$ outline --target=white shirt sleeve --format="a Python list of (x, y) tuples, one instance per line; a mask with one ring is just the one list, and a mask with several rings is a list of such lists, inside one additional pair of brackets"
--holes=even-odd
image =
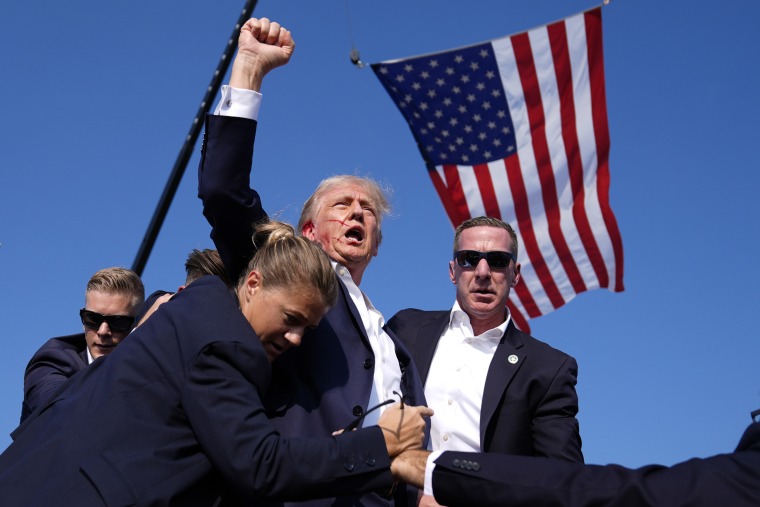
[(433, 496), (432, 477), (435, 466), (434, 461), (445, 451), (434, 451), (428, 456), (426, 464), (425, 476), (424, 483), (424, 494), (427, 495)]
[(262, 94), (253, 90), (234, 88), (227, 85), (222, 85), (221, 90), (221, 98), (214, 111), (214, 115), (239, 117), (248, 119), (257, 120), (262, 98)]

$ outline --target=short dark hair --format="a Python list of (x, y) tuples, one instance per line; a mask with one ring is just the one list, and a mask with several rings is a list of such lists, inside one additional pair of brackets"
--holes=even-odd
[(197, 250), (199, 249), (193, 249), (188, 256), (185, 265), (186, 275), (187, 273), (185, 284), (187, 285), (201, 277), (207, 275), (215, 275), (219, 277), (229, 286), (229, 283), (226, 271), (219, 254), (217, 250), (209, 249)]
[(515, 232), (509, 224), (497, 218), (486, 216), (479, 216), (463, 221), (456, 229), (453, 247), (455, 252), (459, 249), (458, 245), (460, 235), (463, 230), (476, 227), (492, 227), (501, 228), (507, 230), (512, 241), (512, 252), (515, 257), (515, 262), (517, 261), (518, 251), (518, 240)]

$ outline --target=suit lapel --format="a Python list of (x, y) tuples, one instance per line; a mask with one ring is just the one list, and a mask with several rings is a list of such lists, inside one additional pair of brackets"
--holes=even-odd
[(489, 423), (496, 411), (507, 387), (528, 356), (523, 349), (524, 343), (516, 330), (511, 320), (498, 346), (490, 363), (485, 384), (481, 408), (480, 427), (481, 450), (485, 451), (483, 439)]
[(414, 350), (410, 351), (415, 360), (422, 384), (425, 385), (434, 354), (439, 340), (443, 333), (448, 323), (450, 316), (450, 312), (441, 312), (441, 313), (420, 327), (413, 345)]
[(353, 325), (359, 332), (366, 346), (371, 348), (364, 324), (358, 309), (354, 303), (348, 290), (344, 283), (337, 274), (336, 274), (344, 301), (349, 311), (349, 313), (353, 320)]

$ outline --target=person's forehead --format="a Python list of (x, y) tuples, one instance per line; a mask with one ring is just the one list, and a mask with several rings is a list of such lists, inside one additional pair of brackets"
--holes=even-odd
[(316, 325), (319, 321), (326, 310), (327, 306), (320, 297), (308, 291), (296, 291), (285, 288), (271, 288), (268, 294), (270, 304), (268, 309), (278, 316), (283, 311), (292, 314), (300, 320), (309, 325)]
[(478, 245), (484, 245), (488, 246), (489, 250), (498, 250), (511, 251), (512, 244), (512, 240), (507, 230), (499, 227), (483, 226), (476, 226), (464, 230), (460, 233), (459, 240), (459, 249), (477, 249)]
[(106, 314), (115, 314), (124, 311), (129, 311), (131, 308), (132, 299), (127, 295), (120, 293), (110, 293), (98, 290), (91, 290), (86, 292), (86, 305), (88, 309)]
[(341, 185), (332, 187), (325, 190), (322, 195), (322, 199), (325, 201), (338, 201), (344, 199), (354, 199), (370, 203), (372, 202), (372, 198), (367, 190), (362, 186), (358, 184), (343, 184)]

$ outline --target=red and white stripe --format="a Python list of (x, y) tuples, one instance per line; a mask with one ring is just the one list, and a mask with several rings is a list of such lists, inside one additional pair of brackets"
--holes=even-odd
[(577, 293), (596, 288), (607, 288), (615, 292), (623, 290), (623, 253), (622, 242), (615, 218), (609, 205), (609, 137), (607, 119), (602, 44), (601, 7), (519, 34), (492, 41), (515, 130), (517, 142), (516, 154), (505, 159), (474, 166), (442, 165), (429, 172), (452, 223), (457, 225), (467, 218), (483, 215), (498, 217), (510, 223), (518, 234), (522, 281), (510, 295), (509, 307), (516, 324), (525, 331), (529, 329), (527, 320), (546, 314), (572, 300)]

